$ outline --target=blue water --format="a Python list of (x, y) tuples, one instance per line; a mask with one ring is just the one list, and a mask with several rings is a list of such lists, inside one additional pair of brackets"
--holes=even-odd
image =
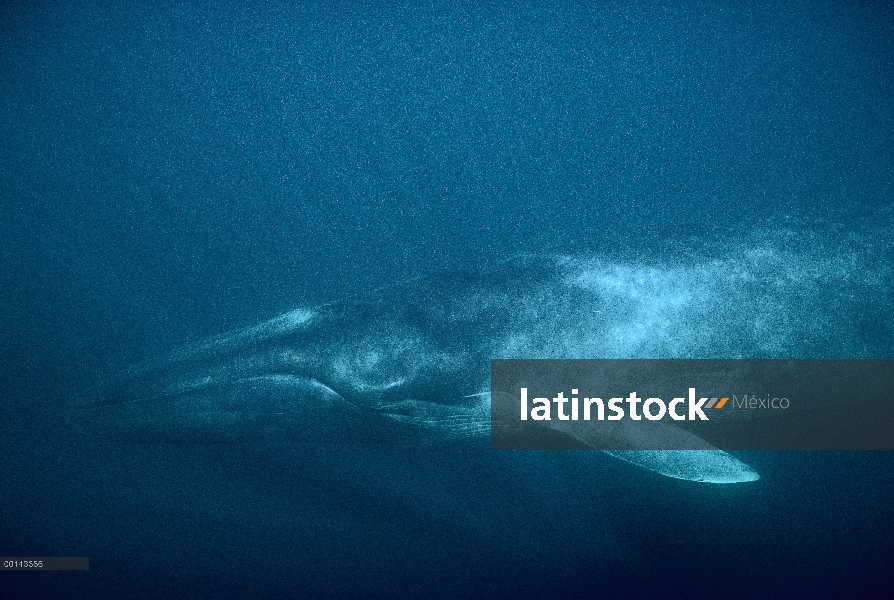
[(90, 556), (90, 572), (0, 573), (0, 597), (561, 596), (883, 597), (894, 588), (894, 460), (890, 453), (738, 453), (762, 475), (752, 485), (712, 486), (672, 480), (595, 453), (493, 455), (474, 446), (439, 447), (126, 444), (74, 439), (58, 418), (71, 396), (146, 358), (303, 306), (311, 306), (444, 269), (460, 270), (526, 253), (592, 256), (634, 267), (681, 265), (688, 278), (703, 272), (689, 268), (749, 247), (770, 253), (766, 271), (820, 281), (831, 268), (840, 286), (807, 298), (824, 318), (844, 313), (846, 338), (806, 343), (776, 327), (770, 355), (891, 358), (894, 167), (894, 13), (887, 3), (818, 2), (680, 3), (213, 3), (6, 3), (0, 9), (0, 553), (7, 556)]

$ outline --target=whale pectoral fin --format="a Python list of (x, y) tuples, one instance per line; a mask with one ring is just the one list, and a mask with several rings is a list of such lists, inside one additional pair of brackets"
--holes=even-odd
[[(669, 477), (691, 481), (710, 483), (740, 483), (758, 480), (759, 476), (751, 467), (725, 452), (714, 447), (703, 439), (674, 425), (660, 422), (638, 422), (620, 421), (611, 423), (596, 421), (589, 427), (580, 427), (577, 423), (572, 426), (567, 422), (558, 420), (550, 422), (550, 428), (560, 431), (596, 449), (602, 449), (605, 453), (636, 465)], [(677, 450), (643, 450), (649, 447), (686, 448)], [(617, 449), (604, 450), (608, 447)]]
[(759, 479), (759, 475), (749, 466), (723, 451), (716, 450), (643, 450), (639, 451), (627, 450), (616, 451), (608, 450), (605, 453), (628, 462), (669, 477), (691, 481), (720, 484), (749, 482)]

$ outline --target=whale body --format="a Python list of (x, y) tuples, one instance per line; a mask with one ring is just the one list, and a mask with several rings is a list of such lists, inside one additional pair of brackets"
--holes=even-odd
[[(648, 264), (563, 256), (522, 256), (501, 263), (415, 278), (315, 307), (296, 309), (254, 326), (176, 350), (166, 357), (140, 364), (76, 398), (71, 421), (92, 432), (150, 442), (234, 442), (259, 438), (312, 442), (338, 441), (421, 444), (487, 439), (490, 431), (489, 367), (491, 358), (729, 358), (816, 357), (821, 348), (854, 356), (852, 332), (842, 330), (855, 320), (830, 300), (851, 274), (834, 271), (812, 261), (765, 248), (739, 252), (725, 258), (673, 264)], [(606, 453), (669, 477), (701, 482), (728, 483), (755, 481), (759, 474), (738, 459), (705, 443), (703, 451), (611, 451)]]

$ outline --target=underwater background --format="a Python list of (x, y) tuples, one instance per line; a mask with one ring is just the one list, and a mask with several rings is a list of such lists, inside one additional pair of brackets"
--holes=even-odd
[[(458, 271), (524, 254), (595, 256), (633, 268), (676, 264), (694, 282), (712, 276), (711, 257), (747, 256), (751, 271), (819, 279), (817, 265), (837, 264), (842, 287), (812, 297), (819, 320), (848, 304), (847, 338), (826, 346), (806, 345), (777, 327), (769, 357), (893, 358), (894, 10), (886, 2), (680, 2), (431, 3), (349, 2), (7, 2), (0, 7), (0, 550), (3, 556), (90, 556), (89, 572), (0, 572), (1, 598), (425, 596), (550, 596), (890, 597), (894, 588), (894, 455), (883, 452), (735, 452), (762, 475), (753, 483), (720, 487), (670, 479), (594, 452), (496, 453), (471, 445), (411, 448), (384, 444), (131, 444), (78, 438), (60, 417), (73, 395), (140, 361), (277, 315), (446, 269)], [(728, 301), (760, 303), (753, 285)]]

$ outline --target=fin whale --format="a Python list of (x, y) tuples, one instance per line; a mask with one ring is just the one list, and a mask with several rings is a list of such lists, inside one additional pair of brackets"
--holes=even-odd
[[(807, 309), (794, 288), (817, 285), (813, 280), (796, 281), (778, 267), (779, 256), (753, 253), (686, 266), (647, 266), (561, 256), (524, 256), (492, 266), (420, 277), (309, 309), (296, 309), (257, 325), (176, 350), (169, 355), (134, 367), (77, 397), (70, 412), (72, 422), (82, 429), (136, 440), (175, 442), (222, 442), (261, 438), (279, 438), (306, 441), (346, 440), (420, 443), (461, 438), (486, 438), (490, 431), (489, 360), (493, 358), (648, 358), (797, 356), (799, 346), (837, 333), (823, 328), (792, 332)], [(606, 453), (666, 476), (700, 482), (727, 483), (754, 481), (759, 475), (745, 463), (705, 443), (702, 451), (611, 451)], [(693, 435), (670, 426), (667, 435)], [(827, 323), (842, 323), (831, 314)]]

